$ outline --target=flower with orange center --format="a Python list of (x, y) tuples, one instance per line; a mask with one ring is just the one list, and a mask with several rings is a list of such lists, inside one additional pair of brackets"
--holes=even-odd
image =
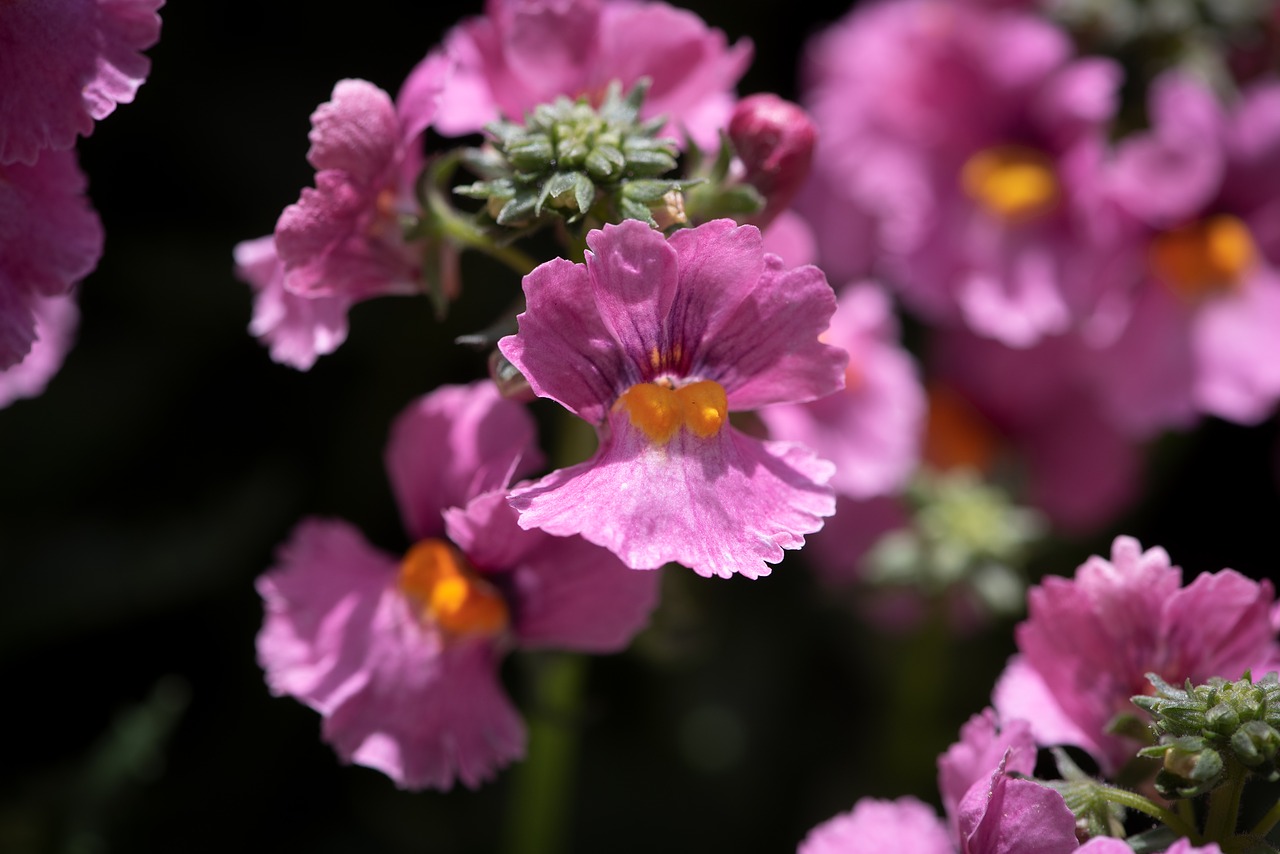
[(1256, 263), (1257, 251), (1249, 228), (1240, 218), (1229, 214), (1218, 214), (1158, 234), (1153, 238), (1149, 250), (1149, 263), (1155, 275), (1182, 299), (1194, 303), (1217, 294), (1228, 293), (1239, 289), (1243, 279)]
[(982, 149), (970, 157), (961, 168), (960, 182), (965, 193), (993, 217), (1006, 222), (1024, 222), (1050, 212), (1058, 200), (1059, 188), (1053, 164), (1044, 153), (1024, 146), (1006, 145)]
[(427, 539), (416, 544), (409, 550), (401, 564), (398, 577), (399, 588), (420, 604), (424, 618), (430, 619), (451, 635), (475, 634), (494, 635), (506, 628), (509, 622), (509, 613), (506, 603), (494, 586), (479, 577), (456, 548), (441, 539)]
[(524, 753), (525, 727), (497, 677), (500, 658), (511, 648), (552, 648), (599, 652), (620, 650), (644, 623), (656, 600), (656, 575), (631, 572), (606, 551), (577, 537), (560, 538), (521, 529), (505, 496), (508, 479), (524, 458), (538, 463), (532, 421), (521, 405), (500, 398), (491, 382), (464, 387), (445, 386), (415, 402), (395, 421), (386, 459), (398, 502), (414, 544), (401, 560), (369, 545), (355, 527), (336, 519), (308, 519), (299, 524), (274, 567), (257, 582), (267, 610), (257, 652), (273, 692), (292, 695), (322, 713), (324, 737), (345, 760), (380, 769), (402, 787), (449, 789), (457, 780), (473, 788)]
[(576, 534), (611, 550), (633, 569), (655, 568), (674, 560), (704, 575), (765, 575), (787, 548), (798, 548), (835, 508), (828, 482), (833, 468), (797, 444), (752, 439), (729, 425), (729, 411), (820, 397), (841, 388), (846, 353), (820, 341), (836, 303), (822, 273), (812, 266), (785, 270), (779, 257), (764, 254), (758, 229), (723, 220), (676, 232), (670, 239), (634, 220), (589, 233), (585, 264), (556, 260), (535, 269), (524, 281), (528, 309), (519, 318), (519, 333), (500, 342), (502, 352), (526, 376), (536, 395), (553, 398), (597, 427), (601, 443), (594, 458), (511, 493), (522, 526), (561, 536)]

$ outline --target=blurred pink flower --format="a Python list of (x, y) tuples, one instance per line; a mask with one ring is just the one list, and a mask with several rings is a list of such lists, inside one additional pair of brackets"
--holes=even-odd
[(832, 276), (862, 276), (877, 269), (899, 287), (911, 306), (933, 322), (958, 323), (1012, 346), (1029, 346), (1045, 335), (1063, 332), (1088, 320), (1115, 281), (1114, 260), (1123, 249), (1112, 222), (1119, 216), (1099, 188), (1106, 127), (1114, 112), (1120, 69), (1108, 60), (1076, 58), (1067, 35), (1037, 14), (941, 0), (903, 0), (862, 5), (815, 40), (809, 50), (807, 104), (820, 130), (815, 174), (799, 205), (816, 232), (821, 260)]
[(1280, 665), (1280, 649), (1269, 619), (1275, 596), (1270, 581), (1255, 582), (1231, 570), (1202, 574), (1184, 589), (1181, 570), (1171, 565), (1166, 551), (1157, 547), (1144, 552), (1136, 540), (1120, 536), (1113, 543), (1111, 561), (1095, 556), (1080, 566), (1073, 579), (1047, 577), (1027, 594), (1029, 617), (1016, 630), (1018, 653), (1010, 661), (994, 690), (993, 704), (1004, 719), (1028, 719), (1037, 742), (1044, 745), (1070, 744), (1090, 751), (1109, 774), (1136, 755), (1137, 744), (1106, 730), (1118, 713), (1139, 714), (1129, 698), (1151, 690), (1145, 675), (1153, 672), (1172, 684), (1201, 683), (1216, 675), (1233, 681), (1250, 669), (1258, 677)]
[(618, 79), (627, 90), (643, 76), (652, 81), (641, 118), (663, 115), (670, 119), (669, 133), (680, 139), (684, 127), (701, 146), (714, 147), (734, 105), (732, 90), (750, 62), (752, 48), (746, 40), (729, 47), (724, 32), (709, 27), (693, 13), (663, 3), (628, 0), (488, 0), (484, 15), (465, 20), (446, 35), (443, 51), (457, 61), (457, 72), (443, 96), (436, 125), (446, 136), (472, 133), (500, 117), (519, 122), (536, 105), (554, 100), (558, 96), (601, 98), (610, 82)]
[(416, 542), (401, 560), (370, 546), (353, 526), (338, 520), (307, 519), (298, 525), (274, 567), (257, 582), (267, 613), (258, 641), (258, 655), (273, 693), (292, 695), (323, 715), (323, 736), (345, 760), (381, 770), (402, 787), (449, 789), (457, 779), (473, 788), (524, 753), (525, 732), (519, 716), (502, 689), (497, 670), (500, 658), (510, 647), (554, 647), (601, 652), (619, 650), (645, 622), (656, 600), (656, 575), (629, 572), (609, 553), (578, 538), (560, 538), (521, 529), (503, 494), (512, 471), (537, 464), (532, 420), (520, 405), (501, 399), (491, 383), (442, 387), (411, 405), (394, 423), (385, 459), (406, 527)]
[(943, 823), (930, 808), (910, 797), (891, 802), (863, 798), (851, 811), (816, 827), (799, 846), (799, 854), (878, 854), (885, 851), (908, 851), (922, 854), (1065, 854), (1082, 848), (1076, 838), (1075, 818), (1058, 792), (1035, 781), (1010, 775), (1032, 773), (1035, 762), (1035, 748), (1026, 731), (1026, 721), (1015, 721), (1000, 731), (994, 713), (989, 710), (972, 718), (961, 730), (961, 739), (939, 759), (939, 784), (949, 820)]
[(92, 134), (95, 121), (105, 118), (120, 103), (130, 103), (149, 72), (149, 60), (140, 53), (158, 40), (161, 22), (157, 12), (164, 0), (46, 0), (42, 2), (7, 3), (0, 21), (0, 82), (0, 165), (16, 163), (34, 165), (44, 150), (69, 150), (78, 136)]
[[(33, 165), (12, 164), (0, 167), (0, 371), (11, 369), (26, 358), (37, 338), (37, 312), (42, 300), (57, 298), (71, 299), (75, 285), (95, 268), (102, 251), (103, 233), (99, 220), (85, 196), (85, 177), (78, 167), (74, 151), (45, 151)], [(44, 348), (42, 358), (47, 359), (52, 351)]]
[(856, 500), (899, 492), (919, 462), (927, 408), (915, 361), (900, 344), (898, 327), (889, 298), (873, 283), (861, 283), (844, 289), (823, 340), (850, 353), (843, 390), (807, 403), (765, 407), (758, 413), (773, 438), (800, 442), (837, 465), (830, 484), (838, 494)]
[(779, 257), (762, 252), (760, 230), (721, 219), (674, 233), (669, 240), (639, 221), (631, 220), (589, 233), (585, 265), (557, 259), (540, 266), (523, 280), (528, 309), (519, 316), (519, 332), (500, 341), (501, 352), (523, 373), (538, 396), (549, 397), (597, 427), (601, 443), (594, 457), (511, 493), (523, 527), (538, 527), (558, 535), (578, 534), (615, 552), (632, 569), (652, 569), (673, 560), (703, 575), (762, 577), (787, 549), (799, 548), (834, 510), (830, 464), (797, 443), (759, 441), (729, 425), (728, 411), (818, 398), (839, 389), (847, 355), (819, 340), (835, 308), (835, 297), (820, 270), (813, 267), (785, 269)]
[(1095, 382), (1114, 421), (1140, 436), (1170, 426), (1186, 426), (1203, 413), (1250, 425), (1268, 417), (1280, 395), (1280, 344), (1273, 331), (1280, 326), (1280, 151), (1280, 83), (1272, 79), (1249, 88), (1231, 111), (1226, 113), (1208, 87), (1179, 71), (1159, 77), (1151, 90), (1151, 128), (1119, 143), (1110, 172), (1111, 193), (1136, 221), (1135, 279), (1140, 283), (1129, 304), (1120, 336), (1104, 348), (1095, 363)]
[(340, 80), (331, 99), (313, 112), (308, 159), (317, 170), (315, 188), (304, 189), (298, 202), (286, 208), (279, 218), (272, 242), (246, 241), (235, 248), (237, 271), (255, 290), (254, 317), (249, 331), (269, 345), (273, 359), (303, 370), (342, 343), (346, 335), (346, 312), (355, 302), (380, 295), (421, 293), (427, 247), (422, 240), (406, 241), (404, 218), (415, 219), (420, 211), (415, 189), (424, 161), (420, 139), (435, 115), (439, 97), (450, 73), (448, 61), (438, 58), (420, 65), (405, 82), (395, 105), (384, 91), (363, 80)]

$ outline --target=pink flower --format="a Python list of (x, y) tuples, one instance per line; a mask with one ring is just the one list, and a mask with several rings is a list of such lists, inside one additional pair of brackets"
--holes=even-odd
[[(1011, 457), (1025, 473), (1027, 501), (1044, 512), (1056, 526), (1078, 532), (1095, 529), (1115, 519), (1137, 496), (1141, 482), (1143, 448), (1109, 418), (1090, 373), (1093, 356), (1080, 336), (1056, 336), (1019, 350), (957, 328), (935, 337), (931, 361), (938, 381), (931, 400), (931, 451), (942, 447), (948, 439), (944, 432), (985, 433), (986, 437), (952, 438), (952, 442), (987, 444), (979, 468), (990, 468), (999, 452)], [(959, 424), (965, 417), (950, 396), (972, 408), (971, 424)]]
[(519, 333), (501, 340), (499, 349), (527, 377), (535, 394), (553, 399), (597, 427), (601, 443), (594, 457), (511, 493), (523, 527), (538, 527), (557, 535), (578, 534), (613, 551), (632, 569), (656, 568), (669, 561), (681, 562), (704, 576), (765, 575), (786, 549), (798, 548), (835, 508), (829, 481), (833, 467), (800, 445), (749, 438), (728, 424), (728, 411), (817, 398), (840, 388), (846, 355), (818, 340), (834, 312), (835, 298), (821, 272), (812, 266), (785, 270), (780, 259), (762, 252), (760, 231), (719, 219), (666, 237), (635, 220), (590, 232), (585, 265), (556, 259), (537, 268), (523, 280), (528, 309), (519, 316)]
[(1114, 281), (1113, 259), (1124, 247), (1111, 223), (1118, 215), (1100, 191), (1105, 128), (1114, 111), (1120, 69), (1106, 60), (1075, 58), (1067, 35), (1035, 14), (941, 0), (906, 0), (861, 6), (818, 39), (810, 49), (808, 105), (820, 132), (814, 179), (802, 205), (817, 233), (821, 259), (832, 275), (865, 275), (875, 264), (890, 272), (910, 305), (934, 322), (957, 323), (1013, 346), (1028, 346), (1043, 336), (1068, 330), (1087, 320)]
[(646, 620), (655, 600), (654, 576), (628, 572), (612, 555), (578, 538), (562, 539), (520, 529), (503, 493), (510, 473), (536, 457), (531, 419), (519, 405), (501, 399), (491, 384), (443, 387), (414, 403), (394, 423), (385, 460), (407, 529), (417, 540), (401, 560), (369, 545), (354, 527), (337, 520), (305, 519), (280, 552), (277, 565), (258, 581), (267, 616), (258, 638), (258, 655), (273, 693), (292, 695), (323, 715), (323, 736), (345, 760), (381, 770), (402, 787), (449, 789), (457, 779), (473, 788), (524, 753), (524, 728), (497, 675), (498, 660), (510, 647), (557, 647), (602, 652), (622, 648)]
[(472, 133), (500, 117), (518, 121), (535, 106), (559, 96), (601, 98), (609, 82), (619, 80), (627, 90), (643, 76), (652, 81), (642, 118), (664, 115), (670, 118), (676, 138), (685, 127), (699, 144), (713, 146), (733, 107), (732, 90), (751, 59), (751, 45), (745, 41), (729, 47), (723, 31), (708, 28), (695, 14), (662, 3), (617, 0), (487, 0), (485, 16), (464, 20), (446, 36), (444, 50), (458, 62), (456, 75), (444, 93), (436, 123), (442, 134), (453, 135)]
[(889, 299), (875, 284), (865, 283), (844, 289), (824, 340), (850, 353), (843, 391), (805, 404), (768, 407), (758, 413), (774, 438), (798, 441), (837, 464), (830, 484), (839, 495), (859, 500), (899, 491), (919, 462), (925, 419), (925, 397), (913, 358), (898, 344), (898, 328)]
[(405, 240), (405, 219), (413, 221), (420, 213), (414, 187), (423, 165), (420, 138), (434, 117), (438, 100), (449, 73), (449, 64), (443, 57), (422, 63), (406, 81), (395, 105), (384, 91), (363, 80), (343, 80), (335, 86), (332, 98), (313, 113), (308, 159), (317, 170), (315, 188), (304, 189), (298, 202), (285, 209), (278, 221), (272, 245), (249, 241), (237, 247), (237, 271), (253, 286), (256, 295), (252, 332), (269, 344), (273, 358), (305, 371), (321, 355), (332, 351), (346, 338), (346, 311), (357, 301), (381, 295), (420, 293), (423, 289), (423, 268), (427, 254), (424, 240)]
[(1096, 383), (1117, 423), (1138, 434), (1190, 423), (1201, 413), (1251, 425), (1269, 416), (1280, 396), (1280, 350), (1273, 332), (1280, 322), (1280, 178), (1280, 82), (1270, 80), (1248, 89), (1230, 114), (1225, 114), (1210, 89), (1189, 77), (1173, 71), (1158, 79), (1151, 92), (1151, 129), (1119, 143), (1111, 175), (1113, 196), (1138, 220), (1134, 265), (1139, 286), (1131, 299), (1122, 335), (1097, 358)]
[(84, 195), (85, 181), (72, 151), (47, 151), (32, 165), (14, 164), (0, 167), (0, 372), (22, 363), (37, 339), (37, 312), (43, 300), (70, 297), (76, 284), (95, 268), (102, 251), (103, 234), (99, 220)]
[(95, 121), (107, 117), (118, 103), (129, 103), (148, 74), (149, 60), (140, 53), (158, 40), (161, 22), (157, 12), (164, 0), (46, 0), (42, 2), (7, 3), (0, 24), (0, 110), (0, 165), (16, 163), (34, 165), (42, 151), (70, 149), (79, 135), (91, 135)]
[(1254, 582), (1231, 570), (1202, 574), (1183, 589), (1181, 569), (1171, 566), (1164, 549), (1142, 550), (1136, 539), (1117, 537), (1110, 561), (1094, 556), (1080, 566), (1073, 580), (1049, 577), (1028, 593), (1028, 619), (1016, 628), (1017, 650), (995, 688), (993, 703), (1003, 718), (1027, 718), (1040, 745), (1071, 744), (1089, 750), (1110, 773), (1136, 754), (1136, 744), (1106, 730), (1117, 713), (1138, 714), (1129, 699), (1150, 689), (1144, 674), (1153, 672), (1172, 684), (1201, 683), (1216, 675), (1235, 681), (1249, 668), (1258, 677), (1280, 665), (1280, 651), (1269, 617), (1275, 594), (1270, 581)]
[(910, 797), (891, 802), (863, 799), (850, 811), (815, 828), (800, 846), (798, 854), (870, 854), (886, 851), (908, 851), (922, 854), (1064, 854), (1080, 848), (1075, 832), (1075, 819), (1059, 793), (1035, 781), (1009, 776), (1014, 773), (1030, 774), (1035, 765), (1035, 751), (1024, 722), (1016, 721), (1002, 732), (998, 731), (994, 714), (989, 710), (975, 717), (962, 729), (961, 740), (939, 758), (940, 782), (950, 828), (930, 808)]

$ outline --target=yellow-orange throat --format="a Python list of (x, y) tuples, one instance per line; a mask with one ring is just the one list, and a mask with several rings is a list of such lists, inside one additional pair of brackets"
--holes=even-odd
[(438, 539), (427, 539), (417, 543), (408, 550), (401, 564), (398, 580), (399, 589), (420, 605), (424, 617), (434, 622), (450, 634), (475, 634), (492, 635), (501, 632), (509, 624), (509, 612), (503, 597), (491, 584), (479, 577), (457, 550), (448, 543)]
[(615, 409), (625, 409), (632, 425), (643, 432), (653, 443), (666, 444), (683, 428), (700, 438), (707, 439), (717, 435), (728, 419), (726, 394), (719, 382), (704, 380), (677, 387), (657, 382), (638, 383), (625, 391), (614, 404)]
[(1212, 295), (1236, 290), (1257, 259), (1257, 250), (1248, 226), (1237, 217), (1227, 214), (1218, 214), (1157, 235), (1150, 243), (1149, 260), (1152, 271), (1177, 294), (1188, 301), (1195, 302)]
[(962, 167), (960, 181), (965, 193), (991, 215), (1002, 220), (1016, 222), (1026, 221), (1051, 210), (1059, 196), (1059, 185), (1051, 161), (1043, 153), (1027, 147), (1010, 145), (986, 148), (971, 156)]

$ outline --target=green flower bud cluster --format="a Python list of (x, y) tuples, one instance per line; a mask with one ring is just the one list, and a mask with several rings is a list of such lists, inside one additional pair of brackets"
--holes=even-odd
[(667, 121), (662, 116), (641, 122), (638, 117), (650, 83), (644, 78), (624, 96), (617, 80), (608, 86), (602, 105), (594, 108), (584, 96), (574, 100), (564, 97), (534, 108), (523, 125), (500, 120), (485, 127), (492, 139), (487, 147), (470, 151), (465, 162), (484, 180), (454, 189), (461, 195), (487, 201), (486, 211), (501, 226), (523, 226), (551, 212), (573, 223), (595, 208), (605, 222), (632, 217), (658, 227), (652, 211), (670, 203), (670, 196), (692, 183), (658, 178), (676, 168), (678, 151), (675, 141), (656, 136)]
[(1148, 673), (1156, 695), (1133, 697), (1133, 702), (1153, 716), (1152, 730), (1159, 738), (1159, 744), (1141, 750), (1139, 755), (1161, 759), (1163, 764), (1155, 782), (1158, 791), (1167, 798), (1189, 798), (1212, 790), (1224, 781), (1229, 763), (1234, 762), (1271, 783), (1280, 778), (1277, 756), (1280, 751), (1280, 678), (1273, 671), (1255, 684), (1249, 673), (1235, 683), (1216, 676), (1203, 685), (1193, 686), (1189, 680), (1181, 690)]
[(867, 578), (875, 583), (910, 586), (937, 594), (956, 584), (966, 584), (992, 613), (1016, 613), (1025, 599), (1025, 584), (1019, 569), (1028, 550), (1043, 534), (1046, 526), (1039, 513), (1016, 505), (1005, 491), (982, 480), (973, 470), (963, 469), (942, 473), (920, 472), (907, 491), (914, 510), (912, 526), (885, 534), (866, 556)]

